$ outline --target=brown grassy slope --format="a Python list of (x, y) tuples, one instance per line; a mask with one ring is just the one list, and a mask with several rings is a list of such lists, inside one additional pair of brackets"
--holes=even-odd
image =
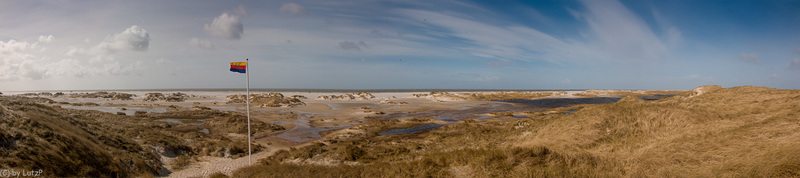
[(696, 90), (658, 101), (647, 101), (631, 96), (612, 104), (584, 105), (578, 112), (515, 120), (503, 120), (479, 123), (472, 121), (458, 122), (418, 136), (423, 139), (405, 139), (403, 135), (360, 138), (335, 143), (325, 142), (294, 150), (281, 152), (262, 161), (263, 165), (241, 169), (235, 173), (234, 177), (276, 177), (298, 175), (325, 177), (445, 176), (450, 177), (492, 177), (496, 176), (527, 177), (557, 176), (642, 177), (800, 177), (800, 91), (747, 86), (714, 90), (716, 87), (706, 87), (701, 94)]
[(31, 99), (18, 97), (0, 97), (0, 168), (10, 168), (32, 170), (43, 170), (42, 174), (46, 176), (83, 176), (96, 177), (100, 176), (125, 177), (134, 174), (148, 173), (157, 174), (161, 169), (161, 163), (155, 155), (139, 146), (136, 142), (104, 127), (95, 120), (78, 115), (72, 116), (67, 115), (63, 110), (54, 108), (33, 102)]
[[(165, 166), (175, 169), (187, 164), (198, 156), (239, 157), (246, 155), (248, 146), (244, 140), (232, 140), (224, 136), (230, 133), (243, 133), (246, 128), (240, 113), (218, 111), (207, 109), (173, 109), (169, 112), (140, 114), (141, 117), (123, 116), (96, 111), (63, 109), (43, 103), (55, 103), (46, 98), (0, 97), (0, 169), (10, 168), (32, 170), (42, 169), (44, 175), (63, 177), (77, 176), (82, 177), (130, 177), (140, 175), (168, 175)], [(285, 128), (262, 122), (254, 122), (253, 129), (257, 133), (272, 133)], [(161, 117), (199, 121), (191, 123), (178, 124), (156, 121)], [(161, 157), (176, 158), (171, 165), (164, 165), (161, 161)], [(210, 134), (204, 134), (197, 131), (204, 128), (210, 128)], [(264, 149), (256, 144), (253, 148), (254, 153)], [(208, 121), (205, 125), (196, 125), (200, 120)]]
[(800, 137), (800, 90), (781, 90), (750, 86), (722, 89), (689, 98), (695, 94), (690, 92), (660, 101), (648, 102), (631, 97), (624, 99), (617, 103), (586, 108), (576, 113), (559, 118), (530, 135), (518, 138), (516, 146), (546, 146), (562, 152), (587, 152), (619, 164), (626, 175), (710, 176), (718, 175), (731, 176), (769, 176), (789, 174), (797, 176), (800, 172)]

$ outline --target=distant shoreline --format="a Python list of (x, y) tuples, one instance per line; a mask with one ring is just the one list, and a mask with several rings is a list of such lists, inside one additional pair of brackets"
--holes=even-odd
[[(583, 91), (588, 89), (286, 89), (252, 88), (251, 87), (250, 92), (297, 92), (320, 93), (364, 92), (377, 93), (411, 92), (430, 92), (434, 91), (441, 92), (485, 92), (508, 91)], [(140, 91), (195, 91), (208, 92), (245, 91), (245, 88), (220, 88), (216, 89), (212, 88), (208, 89), (124, 89), (92, 90), (39, 90), (17, 91), (3, 91), (6, 92), (20, 93), (29, 92), (84, 92), (109, 91), (120, 92)]]

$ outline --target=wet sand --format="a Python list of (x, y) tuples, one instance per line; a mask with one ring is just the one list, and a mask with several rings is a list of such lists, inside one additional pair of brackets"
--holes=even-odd
[[(434, 118), (452, 123), (465, 119), (489, 119), (488, 113), (501, 112), (540, 111), (555, 107), (563, 107), (576, 104), (606, 103), (613, 102), (619, 99), (610, 97), (576, 97), (572, 95), (581, 91), (567, 91), (567, 95), (554, 96), (533, 100), (509, 100), (491, 101), (469, 100), (446, 100), (415, 97), (414, 94), (428, 94), (424, 92), (389, 92), (371, 93), (376, 97), (371, 99), (341, 100), (327, 100), (317, 99), (318, 96), (341, 95), (346, 93), (283, 92), (283, 96), (303, 95), (300, 99), (305, 105), (290, 107), (251, 107), (251, 119), (281, 125), (288, 130), (276, 134), (255, 139), (266, 142), (283, 142), (290, 146), (307, 142), (323, 137), (325, 132), (342, 129), (372, 120), (381, 119), (398, 119), (416, 117)], [(66, 96), (53, 97), (44, 96), (57, 102), (82, 103), (95, 103), (100, 106), (75, 106), (64, 104), (60, 106), (67, 109), (96, 110), (116, 114), (121, 112), (127, 115), (134, 115), (136, 111), (141, 111), (153, 113), (163, 113), (171, 111), (170, 107), (181, 108), (206, 107), (221, 111), (246, 112), (245, 104), (226, 104), (228, 95), (244, 94), (244, 92), (218, 91), (112, 91), (137, 95), (130, 100), (113, 100), (105, 98), (72, 98)], [(177, 92), (185, 93), (191, 97), (182, 102), (152, 101), (144, 101), (146, 93), (175, 93)], [(298, 117), (275, 117), (279, 115), (294, 114)], [(244, 137), (244, 133), (232, 133)], [(388, 100), (396, 104), (387, 104)], [(437, 128), (432, 126), (426, 128)]]
[[(290, 107), (251, 107), (251, 119), (283, 126), (286, 130), (270, 135), (254, 138), (255, 143), (266, 147), (268, 151), (254, 154), (254, 162), (278, 150), (299, 146), (324, 137), (328, 133), (373, 120), (413, 118), (429, 118), (440, 120), (436, 123), (422, 124), (406, 128), (388, 130), (378, 133), (382, 135), (406, 134), (426, 131), (466, 119), (513, 119), (517, 116), (493, 116), (488, 113), (501, 112), (542, 111), (552, 107), (560, 107), (588, 102), (593, 103), (597, 100), (573, 97), (570, 91), (568, 96), (560, 96), (548, 97), (540, 101), (534, 100), (485, 101), (473, 100), (446, 100), (414, 97), (413, 94), (428, 94), (424, 92), (398, 92), (372, 93), (376, 98), (360, 100), (325, 100), (317, 99), (318, 96), (341, 95), (345, 93), (282, 92), (283, 96), (304, 95), (300, 99), (305, 105)], [(130, 100), (113, 100), (102, 98), (71, 98), (66, 96), (54, 97), (45, 97), (58, 102), (81, 103), (96, 103), (100, 106), (76, 106), (61, 104), (61, 108), (89, 110), (96, 110), (115, 114), (120, 112), (133, 116), (137, 110), (153, 113), (162, 113), (174, 111), (178, 108), (206, 107), (216, 110), (246, 113), (245, 104), (226, 104), (228, 95), (244, 94), (244, 92), (204, 91), (181, 91), (191, 97), (182, 102), (152, 101), (144, 101), (145, 93), (174, 93), (179, 91), (116, 91), (137, 95)], [(236, 159), (205, 157), (181, 170), (174, 170), (170, 177), (207, 176), (218, 171), (227, 174), (239, 167), (246, 166), (241, 160), (247, 157)], [(229, 138), (237, 140), (247, 139), (245, 133), (228, 133)], [(161, 119), (155, 121), (170, 122), (185, 122), (180, 120)], [(601, 99), (600, 102), (617, 101), (612, 99)], [(203, 121), (195, 124), (203, 129)], [(208, 134), (209, 129), (198, 131)], [(211, 162), (232, 163), (223, 165)], [(388, 100), (395, 104), (387, 104)]]

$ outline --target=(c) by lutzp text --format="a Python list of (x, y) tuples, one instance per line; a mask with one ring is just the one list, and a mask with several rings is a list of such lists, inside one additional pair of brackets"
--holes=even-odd
[(5, 169), (0, 169), (0, 177), (39, 177), (43, 171), (41, 169), (37, 170), (25, 170)]

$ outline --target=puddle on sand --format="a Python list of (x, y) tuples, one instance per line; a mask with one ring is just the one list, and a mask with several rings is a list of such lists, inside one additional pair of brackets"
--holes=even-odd
[(649, 96), (639, 96), (640, 99), (646, 100), (650, 101), (663, 99), (665, 98), (675, 96), (673, 95), (663, 95), (655, 94), (657, 95)]
[(198, 132), (206, 134), (209, 134), (210, 133), (208, 129), (206, 128), (203, 129), (198, 131)]
[(450, 122), (457, 122), (461, 120), (451, 118), (439, 117), (438, 117), (434, 119)]
[(460, 121), (458, 118), (471, 118), (484, 119), (489, 118), (484, 116), (476, 117), (473, 114), (484, 114), (501, 111), (528, 111), (538, 109), (527, 105), (523, 105), (499, 102), (497, 103), (489, 103), (467, 104), (459, 105), (463, 108), (456, 110), (431, 110), (414, 113), (396, 113), (390, 114), (378, 119), (396, 119), (416, 117), (431, 117), (438, 120), (447, 121), (445, 124), (424, 124), (402, 129), (393, 129), (377, 133), (381, 135), (410, 134), (425, 131), (436, 129), (443, 126)]
[(123, 107), (112, 107), (94, 106), (80, 106), (62, 105), (61, 108), (68, 109), (89, 110), (93, 110), (98, 111), (115, 114), (118, 112), (122, 112), (126, 114), (127, 115), (134, 115), (136, 111), (141, 111), (159, 113), (164, 113), (168, 111), (164, 108), (155, 108), (151, 109), (145, 108), (140, 108), (124, 107), (127, 110), (122, 110)]
[[(396, 119), (414, 117), (430, 117), (449, 122), (445, 124), (425, 124), (403, 129), (393, 129), (379, 133), (379, 135), (408, 134), (435, 129), (445, 125), (460, 121), (455, 118), (463, 118), (487, 119), (491, 117), (481, 116), (475, 118), (474, 114), (484, 114), (501, 111), (506, 112), (526, 111), (537, 110), (546, 110), (547, 108), (564, 107), (579, 104), (589, 104), (612, 103), (617, 101), (621, 98), (613, 98), (600, 97), (596, 98), (563, 98), (545, 99), (523, 100), (501, 100), (497, 103), (466, 104), (462, 105), (462, 109), (456, 110), (432, 110), (415, 113), (395, 113), (386, 116), (380, 119)], [(527, 118), (527, 116), (513, 116), (506, 119), (516, 119)], [(576, 112), (576, 110), (571, 110), (562, 114), (566, 114)], [(523, 105), (513, 104), (509, 103), (518, 103)]]
[[(377, 133), (381, 135), (409, 134), (436, 129), (449, 124), (460, 121), (459, 118), (463, 119), (467, 118), (484, 119), (491, 118), (484, 116), (473, 116), (476, 114), (484, 114), (501, 111), (511, 112), (524, 111), (539, 110), (543, 111), (549, 108), (591, 103), (607, 103), (616, 102), (620, 98), (601, 98), (599, 99), (568, 99), (564, 100), (552, 99), (548, 99), (544, 101), (522, 100), (508, 100), (491, 103), (469, 104), (459, 105), (463, 108), (452, 110), (431, 110), (413, 113), (393, 113), (377, 119), (396, 119), (416, 117), (423, 117), (434, 118), (439, 120), (448, 121), (444, 124), (424, 124), (402, 129), (393, 129)], [(305, 120), (314, 115), (311, 113), (304, 113), (294, 112), (298, 114), (298, 119), (292, 122), (296, 127), (273, 137), (281, 138), (296, 143), (302, 143), (323, 137), (319, 132), (341, 129), (353, 126), (368, 121), (359, 122), (333, 127), (311, 127), (310, 121)], [(362, 105), (348, 105), (348, 103), (329, 103), (328, 106), (333, 110), (337, 110), (360, 107)], [(273, 124), (284, 124), (287, 122), (281, 121), (277, 121)], [(573, 110), (564, 113), (566, 114), (576, 112)]]
[(340, 110), (357, 109), (363, 107), (373, 107), (369, 105), (371, 104), (359, 103), (324, 103), (332, 110)]
[(518, 111), (527, 111), (534, 110), (538, 109), (527, 105), (522, 105), (510, 103), (499, 102), (495, 103), (483, 103), (479, 105), (475, 105), (471, 108), (462, 109), (456, 110), (431, 110), (413, 113), (392, 113), (378, 119), (397, 119), (415, 117), (426, 117), (433, 118), (441, 120), (450, 121), (454, 120), (458, 121), (457, 118), (475, 118), (474, 114), (485, 114), (493, 112), (504, 111), (509, 111), (513, 112)]
[(204, 119), (197, 120), (191, 119), (178, 119), (169, 118), (165, 119), (158, 119), (154, 121), (168, 122), (166, 123), (181, 124), (188, 123), (191, 125), (202, 126), (207, 121)]
[(165, 122), (177, 124), (183, 124), (183, 121), (182, 121), (178, 119), (159, 119), (155, 121), (160, 121)]
[(417, 125), (409, 128), (399, 129), (393, 129), (377, 133), (379, 134), (377, 135), (386, 135), (407, 134), (411, 134), (423, 131), (432, 130), (443, 126), (448, 124), (423, 124), (421, 125)]
[(355, 123), (333, 127), (311, 127), (310, 121), (305, 119), (312, 117), (314, 114), (306, 113), (295, 112), (298, 116), (297, 120), (291, 122), (296, 126), (289, 130), (277, 135), (270, 137), (275, 137), (280, 138), (296, 143), (301, 143), (310, 141), (316, 139), (323, 137), (320, 133), (326, 131), (346, 128), (357, 124), (359, 123)]
[(527, 105), (539, 108), (547, 108), (566, 107), (574, 105), (583, 104), (599, 104), (612, 103), (616, 102), (622, 98), (616, 97), (595, 97), (591, 98), (547, 98), (527, 100), (496, 100), (502, 102), (514, 103), (518, 103)]

